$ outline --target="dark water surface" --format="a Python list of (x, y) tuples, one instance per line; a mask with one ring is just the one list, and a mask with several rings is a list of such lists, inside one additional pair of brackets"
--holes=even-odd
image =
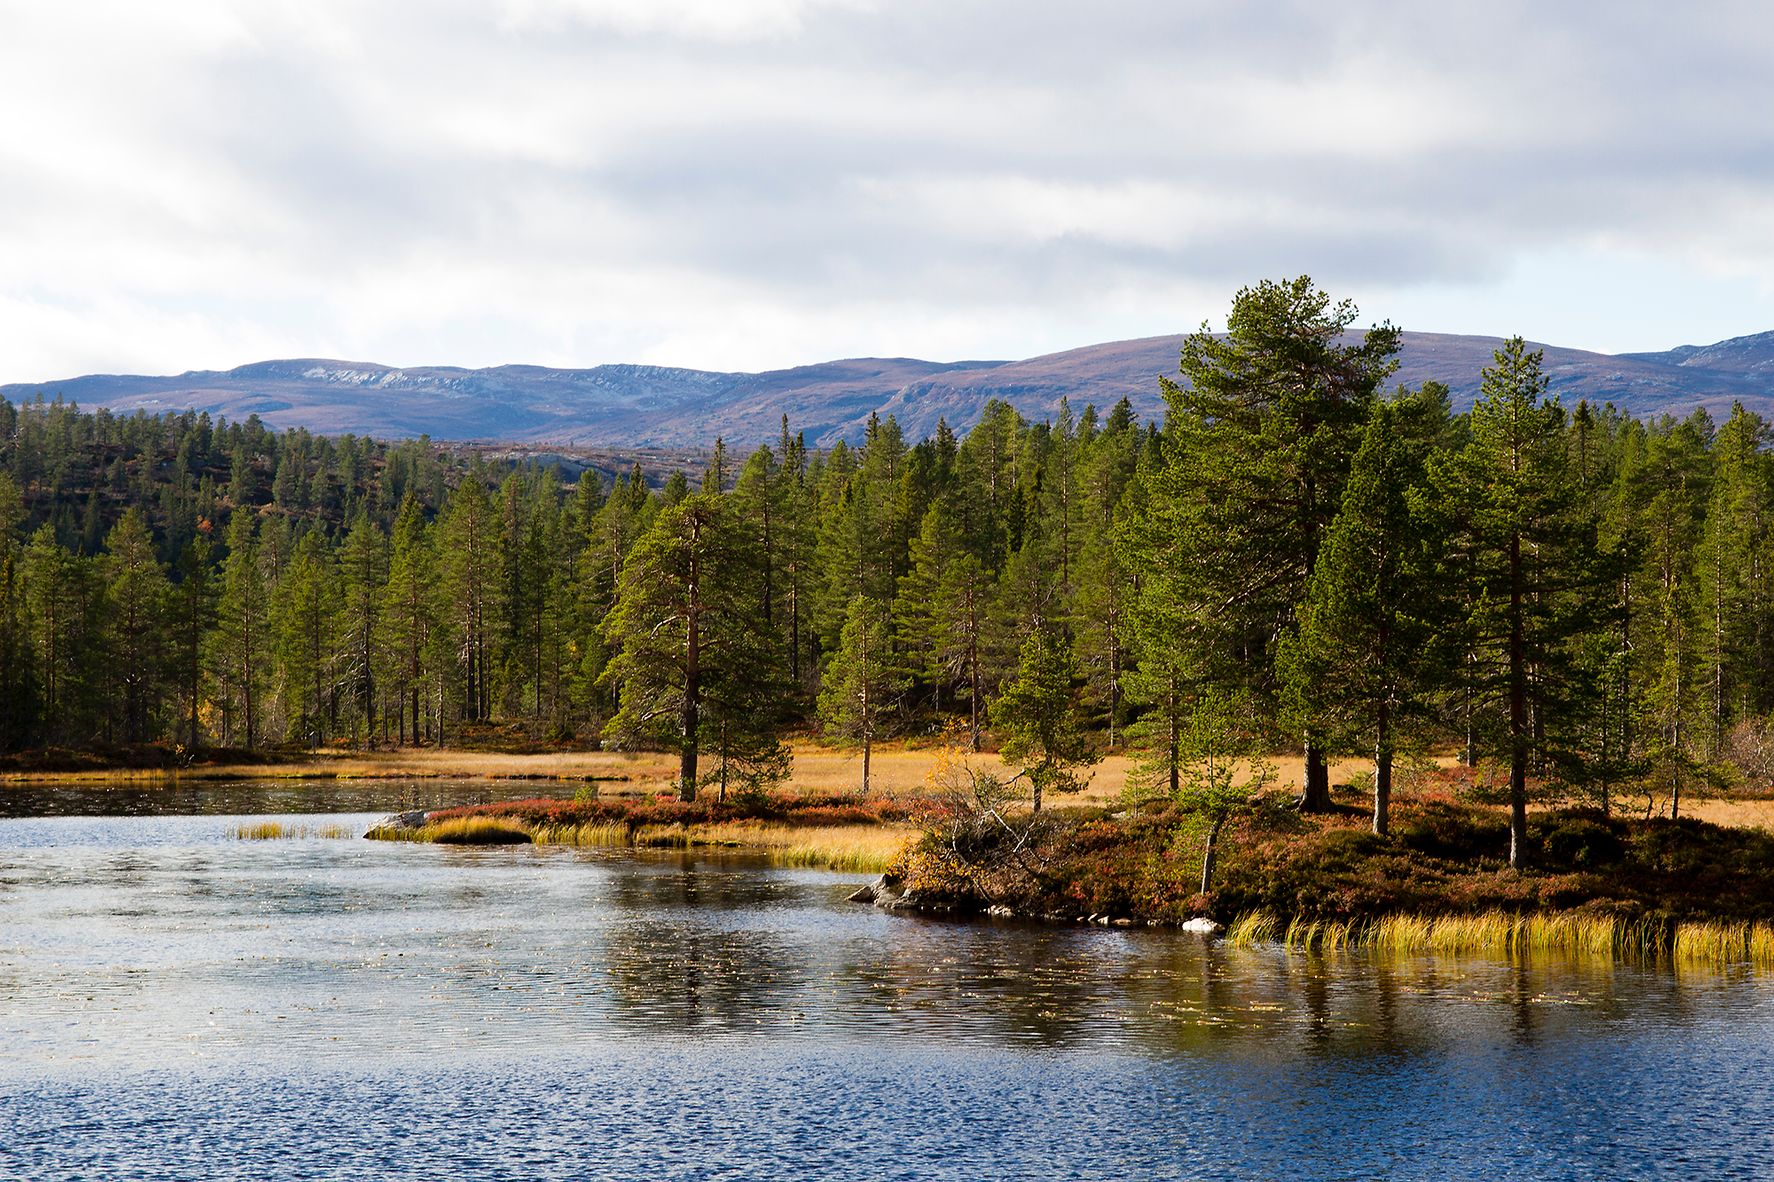
[[(755, 860), (522, 848), (476, 850), (325, 838), (248, 843), (230, 835), (242, 816), (146, 816), (0, 819), (0, 1178), (1774, 1178), (1774, 980), (1742, 973), (1694, 974), (1597, 962), (1323, 957), (1230, 948), (1174, 933), (949, 923), (894, 917), (843, 901), (857, 877), (770, 867)], [(373, 813), (285, 819), (362, 828)], [(497, 788), (455, 785), (460, 799)]]

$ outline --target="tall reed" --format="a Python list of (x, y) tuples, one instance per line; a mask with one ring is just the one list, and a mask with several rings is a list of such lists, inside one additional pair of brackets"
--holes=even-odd
[(256, 841), (301, 839), (306, 838), (337, 839), (349, 838), (353, 836), (352, 830), (341, 824), (308, 825), (270, 821), (263, 821), (234, 826), (230, 831), (235, 839)]
[(1474, 915), (1427, 916), (1404, 914), (1344, 921), (1295, 918), (1284, 925), (1270, 914), (1259, 912), (1238, 916), (1227, 930), (1226, 940), (1240, 946), (1276, 941), (1291, 949), (1319, 951), (1365, 948), (1399, 954), (1484, 955), (1507, 957), (1550, 955), (1651, 960), (1670, 959), (1679, 964), (1715, 967), (1746, 965), (1774, 971), (1774, 927), (1767, 923), (1692, 922), (1676, 924), (1583, 912), (1513, 914), (1493, 911)]

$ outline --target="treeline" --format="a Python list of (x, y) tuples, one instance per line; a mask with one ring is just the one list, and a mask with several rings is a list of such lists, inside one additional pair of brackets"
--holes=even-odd
[(792, 431), (741, 460), (717, 445), (699, 490), (680, 476), (651, 490), (639, 469), (609, 484), (531, 467), (499, 475), (424, 444), (321, 438), (187, 415), (115, 417), (42, 402), (0, 410), (0, 745), (167, 741), (189, 745), (450, 742), (466, 725), (522, 721), (536, 735), (679, 752), (683, 785), (755, 783), (784, 773), (783, 733), (811, 726), (867, 749), (881, 734), (956, 725), (975, 748), (990, 734), (1025, 761), (1037, 789), (1069, 787), (1067, 767), (1105, 748), (1137, 748), (1145, 782), (1178, 794), (1200, 760), (1284, 745), (1305, 749), (1304, 807), (1324, 804), (1330, 753), (1373, 755), (1379, 829), (1396, 754), (1447, 743), (1508, 770), (1518, 816), (1531, 777), (1608, 802), (1626, 787), (1678, 793), (1745, 757), (1774, 701), (1774, 606), (1768, 580), (1774, 484), (1766, 424), (1749, 412), (1649, 421), (1549, 398), (1540, 358), (1515, 341), (1499, 353), (1472, 412), (1452, 414), (1444, 388), (1388, 389), (1399, 337), (1388, 324), (1351, 335), (1356, 313), (1301, 279), (1241, 290), (1224, 334), (1189, 337), (1162, 424), (1137, 422), (1127, 402), (1033, 423), (994, 401), (971, 431), (908, 442), (892, 418), (872, 420), (862, 445), (812, 454)]

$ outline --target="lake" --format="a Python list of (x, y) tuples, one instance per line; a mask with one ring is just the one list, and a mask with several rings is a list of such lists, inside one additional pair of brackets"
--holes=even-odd
[(772, 867), (757, 858), (521, 847), (470, 849), (322, 837), (266, 842), (238, 840), (234, 828), (272, 813), (293, 824), (362, 828), (388, 808), (536, 795), (536, 784), (412, 783), (111, 790), (0, 789), (0, 1032), (0, 1178), (350, 1178), (1768, 1178), (1774, 1175), (1774, 979), (1745, 972), (1699, 973), (1600, 961), (1328, 956), (1229, 947), (1177, 932), (908, 919), (844, 901), (860, 877)]

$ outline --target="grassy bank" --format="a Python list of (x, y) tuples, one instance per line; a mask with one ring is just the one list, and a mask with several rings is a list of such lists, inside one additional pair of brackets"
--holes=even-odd
[(1226, 930), (1228, 941), (1241, 945), (1277, 942), (1294, 949), (1317, 951), (1362, 948), (1398, 954), (1487, 955), (1505, 957), (1551, 955), (1640, 960), (1666, 960), (1678, 965), (1718, 966), (1744, 964), (1774, 970), (1774, 924), (1748, 921), (1671, 920), (1660, 916), (1629, 916), (1580, 910), (1554, 913), (1514, 914), (1494, 911), (1475, 915), (1390, 915), (1369, 919), (1319, 921), (1295, 918), (1284, 924), (1266, 912), (1238, 916)]
[(522, 843), (647, 848), (729, 848), (760, 852), (778, 864), (874, 873), (884, 871), (913, 833), (904, 804), (884, 797), (864, 798), (841, 794), (774, 795), (683, 803), (668, 797), (577, 800), (537, 799), (434, 811), (415, 829), (373, 829), (368, 836), (381, 839), (462, 844)]
[(1774, 833), (1702, 822), (1612, 817), (1581, 809), (1547, 809), (1531, 817), (1532, 868), (1520, 872), (1507, 866), (1507, 819), (1500, 809), (1429, 794), (1395, 802), (1392, 836), (1375, 837), (1362, 810), (1351, 806), (1326, 816), (1300, 816), (1278, 795), (1228, 825), (1221, 838), (1211, 890), (1200, 892), (1202, 833), (1193, 818), (1164, 807), (1119, 812), (1077, 807), (1005, 825), (960, 816), (934, 831), (892, 868), (907, 888), (932, 905), (971, 912), (992, 907), (1050, 919), (1173, 924), (1204, 914), (1226, 925), (1235, 940), (1275, 939), (1300, 947), (1366, 946), (1421, 951), (1654, 953), (1680, 959), (1756, 961), (1774, 968)]

